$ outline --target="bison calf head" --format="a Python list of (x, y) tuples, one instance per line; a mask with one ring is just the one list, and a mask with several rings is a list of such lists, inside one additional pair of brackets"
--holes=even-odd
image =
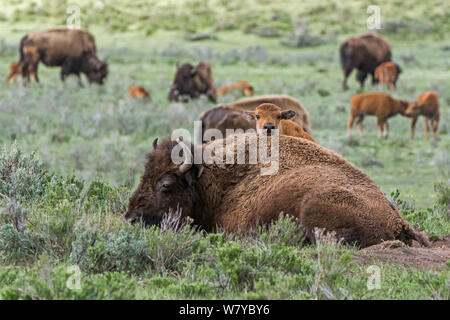
[[(171, 211), (181, 210), (181, 217), (195, 217), (200, 198), (196, 183), (202, 172), (202, 167), (193, 165), (192, 147), (179, 140), (175, 141), (167, 140), (160, 145), (157, 144), (157, 138), (153, 143), (153, 150), (147, 157), (148, 160), (139, 186), (130, 199), (128, 209), (124, 216), (124, 220), (131, 223), (140, 222), (146, 225), (156, 225), (160, 223), (165, 213)], [(176, 154), (184, 160), (181, 164), (175, 164), (172, 159)]]
[(271, 136), (272, 130), (279, 129), (280, 120), (285, 120), (292, 119), (296, 115), (295, 111), (291, 110), (283, 111), (276, 105), (268, 103), (264, 103), (257, 107), (255, 111), (251, 112), (247, 112), (248, 116), (250, 120), (256, 119), (256, 128), (258, 133), (268, 132), (266, 133)]
[(404, 100), (399, 100), (397, 112), (403, 115), (406, 115), (406, 111), (407, 111), (409, 105), (408, 101)]

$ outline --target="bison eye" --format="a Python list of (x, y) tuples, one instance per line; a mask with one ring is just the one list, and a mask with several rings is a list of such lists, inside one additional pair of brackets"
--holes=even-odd
[(174, 181), (171, 181), (171, 179), (164, 179), (158, 182), (157, 182), (156, 186), (156, 190), (162, 192), (170, 192), (172, 189), (175, 183)]
[(165, 184), (162, 184), (161, 189), (162, 192), (166, 192), (170, 191), (170, 189), (171, 185), (167, 183), (163, 183)]
[(281, 114), (277, 116), (277, 119), (281, 119), (282, 118)]
[(259, 120), (260, 119), (260, 115), (255, 115), (256, 119)]

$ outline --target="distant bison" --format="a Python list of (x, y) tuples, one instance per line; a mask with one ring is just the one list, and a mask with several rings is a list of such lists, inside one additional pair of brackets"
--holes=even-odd
[(20, 45), (20, 59), (19, 63), (22, 71), (22, 75), (28, 82), (30, 73), (34, 74), (36, 82), (40, 82), (37, 73), (38, 65), (41, 60), (47, 66), (61, 66), (61, 80), (64, 81), (65, 77), (70, 74), (75, 74), (78, 78), (79, 85), (82, 86), (80, 73), (84, 73), (88, 78), (89, 82), (94, 83), (103, 84), (104, 79), (108, 73), (107, 64), (97, 58), (97, 52), (94, 37), (88, 32), (84, 30), (61, 28), (57, 28), (40, 32), (32, 33), (22, 38)]
[(303, 138), (315, 142), (315, 140), (296, 123), (288, 119), (294, 118), (296, 114), (295, 111), (291, 110), (282, 111), (279, 107), (274, 104), (264, 103), (257, 107), (255, 111), (247, 112), (249, 118), (253, 120), (256, 118), (256, 128), (259, 134), (264, 131), (269, 135), (271, 135), (272, 130), (279, 129), (280, 134)]
[(133, 86), (130, 86), (128, 91), (130, 96), (134, 98), (146, 98), (151, 99), (151, 95), (150, 94), (146, 89), (141, 86), (137, 86), (131, 85)]
[(394, 90), (396, 89), (396, 83), (398, 79), (399, 75), (402, 71), (400, 67), (396, 64), (392, 62), (384, 62), (379, 65), (375, 70), (374, 75), (375, 80), (381, 84), (387, 86), (389, 89)]
[(413, 118), (411, 124), (411, 138), (414, 138), (414, 134), (415, 126), (418, 116), (422, 115), (424, 118), (425, 140), (428, 140), (429, 124), (430, 121), (433, 131), (435, 140), (439, 139), (438, 131), (439, 119), (440, 118), (439, 105), (438, 97), (436, 93), (429, 91), (431, 92), (426, 92), (420, 95), (416, 101), (410, 104), (404, 113), (405, 116)]
[(353, 123), (356, 117), (358, 117), (357, 126), (361, 136), (362, 134), (362, 123), (365, 115), (375, 115), (378, 120), (378, 126), (380, 137), (388, 138), (388, 126), (387, 119), (397, 114), (403, 114), (408, 106), (408, 102), (404, 100), (396, 100), (386, 93), (378, 92), (376, 93), (365, 93), (356, 95), (351, 98), (351, 105), (350, 116), (347, 128), (348, 136), (350, 136)]
[(244, 81), (234, 83), (230, 85), (226, 85), (220, 88), (216, 93), (220, 96), (224, 95), (231, 90), (235, 89), (239, 89), (241, 90), (243, 95), (248, 96), (253, 96), (254, 90), (253, 86), (251, 86), (248, 82)]
[(187, 63), (177, 67), (175, 78), (170, 90), (168, 100), (179, 102), (177, 101), (188, 102), (187, 95), (192, 99), (197, 99), (202, 94), (206, 94), (210, 101), (215, 102), (217, 101), (217, 94), (213, 78), (212, 70), (210, 64), (206, 62), (200, 62), (196, 67)]
[[(261, 225), (266, 225), (277, 219), (281, 213), (296, 218), (308, 240), (315, 242), (314, 229), (321, 228), (328, 232), (333, 231), (347, 243), (356, 244), (363, 248), (387, 240), (399, 240), (411, 245), (414, 239), (426, 247), (431, 243), (413, 228), (401, 215), (369, 177), (335, 153), (307, 140), (280, 135), (279, 143), (278, 172), (274, 175), (261, 175), (261, 170), (265, 165), (259, 162), (255, 164), (219, 164), (215, 162), (204, 164), (193, 164), (193, 151), (217, 150), (216, 155), (221, 153), (221, 160), (236, 158), (240, 150), (228, 146), (232, 144), (236, 146), (236, 138), (240, 136), (245, 140), (245, 160), (250, 157), (250, 145), (259, 138), (256, 134), (229, 136), (226, 140), (217, 140), (207, 145), (194, 147), (181, 141), (166, 140), (159, 145), (155, 140), (153, 150), (148, 154), (144, 172), (137, 189), (131, 197), (124, 219), (130, 222), (142, 221), (145, 225), (156, 225), (160, 223), (164, 214), (172, 210), (180, 210), (182, 217), (189, 217), (194, 223), (207, 231), (213, 231), (218, 227), (228, 233), (244, 232)], [(177, 165), (172, 160), (172, 153), (180, 155), (181, 164)], [(268, 139), (267, 150), (271, 148), (271, 139)]]
[[(302, 129), (308, 133), (311, 133), (311, 125), (308, 111), (301, 105), (299, 101), (292, 97), (285, 95), (267, 95), (263, 96), (239, 100), (238, 101), (228, 105), (222, 105), (204, 112), (200, 117), (202, 124), (202, 131), (213, 128), (220, 130), (225, 138), (226, 129), (240, 129), (247, 130), (256, 128), (256, 120), (249, 120), (246, 112), (252, 112), (260, 105), (264, 103), (271, 103), (279, 106), (281, 110), (293, 110), (295, 113), (295, 117), (291, 120), (298, 124)], [(197, 137), (197, 142), (201, 141), (205, 142), (199, 137)]]
[(343, 43), (340, 48), (340, 57), (341, 65), (344, 74), (343, 89), (348, 89), (347, 80), (353, 69), (357, 69), (357, 79), (360, 83), (362, 89), (364, 86), (364, 82), (368, 74), (372, 75), (372, 82), (375, 83), (374, 72), (377, 66), (382, 63), (391, 60), (391, 47), (387, 40), (384, 39), (375, 34), (368, 33), (362, 35), (350, 38)]

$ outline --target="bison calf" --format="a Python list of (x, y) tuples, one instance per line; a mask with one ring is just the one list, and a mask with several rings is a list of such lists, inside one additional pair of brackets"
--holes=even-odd
[(417, 119), (419, 115), (424, 115), (425, 140), (428, 140), (429, 124), (430, 121), (433, 129), (434, 137), (437, 141), (439, 139), (439, 135), (437, 134), (440, 114), (439, 109), (438, 95), (434, 92), (426, 92), (421, 94), (416, 101), (410, 104), (404, 113), (404, 115), (408, 117), (412, 117), (411, 128), (411, 138), (414, 138), (414, 134), (415, 126)]
[(396, 64), (392, 62), (384, 62), (379, 65), (375, 70), (374, 75), (375, 80), (379, 82), (382, 85), (386, 85), (389, 89), (394, 90), (396, 89), (396, 83), (401, 72), (402, 71), (400, 67)]
[(244, 96), (253, 96), (254, 90), (252, 86), (247, 82), (246, 81), (242, 81), (230, 85), (226, 85), (220, 88), (217, 92), (217, 93), (219, 96), (224, 95), (231, 89), (241, 89)]
[(130, 85), (128, 92), (131, 97), (136, 98), (147, 98), (151, 99), (151, 95), (150, 94), (146, 89), (141, 86), (136, 86), (132, 85), (131, 87)]
[(351, 99), (351, 110), (350, 117), (348, 121), (347, 132), (350, 138), (353, 123), (356, 117), (358, 117), (357, 123), (357, 127), (360, 134), (362, 137), (362, 123), (365, 115), (375, 115), (378, 119), (378, 126), (380, 137), (388, 138), (388, 126), (387, 119), (399, 113), (403, 114), (408, 106), (408, 102), (403, 100), (396, 100), (387, 94), (379, 92), (380, 93), (367, 93), (355, 95)]
[(296, 114), (295, 111), (291, 110), (282, 111), (279, 107), (274, 104), (268, 103), (264, 103), (257, 107), (255, 111), (251, 112), (247, 112), (248, 117), (252, 120), (256, 118), (256, 128), (259, 133), (265, 131), (269, 136), (272, 130), (278, 129), (280, 130), (280, 134), (303, 138), (315, 142), (315, 140), (307, 133), (296, 123), (288, 119), (294, 118)]

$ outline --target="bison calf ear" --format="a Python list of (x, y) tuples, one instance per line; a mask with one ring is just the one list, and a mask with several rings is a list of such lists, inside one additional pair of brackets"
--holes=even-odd
[(294, 118), (296, 114), (296, 112), (292, 110), (286, 110), (288, 111), (283, 111), (281, 114), (281, 118), (279, 119), (286, 119), (286, 120)]
[(255, 113), (253, 112), (245, 112), (246, 118), (249, 120), (254, 120), (255, 118)]

